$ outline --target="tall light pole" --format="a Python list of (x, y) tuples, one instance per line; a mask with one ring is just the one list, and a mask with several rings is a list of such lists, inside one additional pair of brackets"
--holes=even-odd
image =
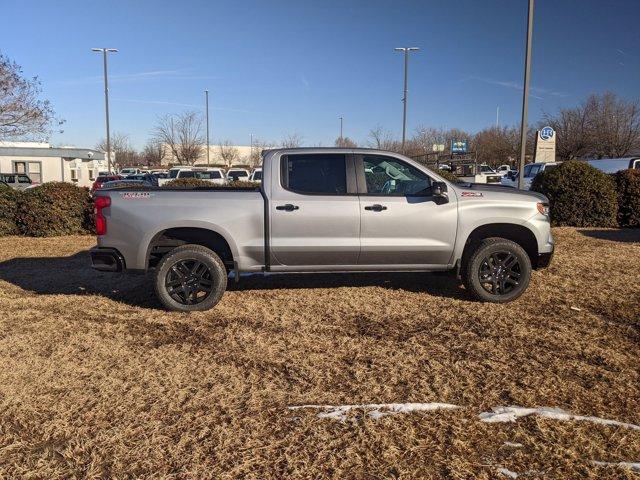
[(108, 86), (108, 78), (107, 55), (109, 53), (115, 53), (119, 50), (112, 48), (92, 48), (92, 52), (103, 52), (104, 82), (105, 105), (106, 125), (106, 145), (108, 164), (108, 170), (110, 174), (112, 170), (111, 155), (110, 136), (109, 113)]
[(496, 127), (499, 128), (499, 106), (497, 106), (496, 109)]
[(249, 163), (252, 164), (253, 160), (253, 133), (250, 133), (250, 152)]
[(527, 120), (528, 114), (528, 101), (530, 81), (532, 42), (534, 7), (534, 0), (528, 0), (528, 10), (527, 33), (523, 92), (523, 100), (521, 124), (521, 147), (519, 169), (518, 189), (522, 189), (524, 185), (524, 171), (526, 152)]
[(341, 116), (339, 117), (340, 123), (340, 136), (339, 138), (340, 146), (343, 146), (343, 117)]
[(209, 149), (210, 151), (209, 128), (209, 91), (205, 89), (206, 118), (206, 141), (207, 149), (206, 147), (207, 166), (210, 166), (210, 154)]
[(398, 47), (394, 50), (404, 52), (404, 90), (402, 102), (403, 102), (403, 117), (402, 140), (402, 148), (403, 154), (405, 151), (406, 130), (407, 108), (408, 86), (408, 57), (410, 51), (416, 51), (420, 49), (417, 47)]

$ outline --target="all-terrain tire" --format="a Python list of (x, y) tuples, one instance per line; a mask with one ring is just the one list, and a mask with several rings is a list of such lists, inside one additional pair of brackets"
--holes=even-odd
[(530, 281), (532, 268), (530, 258), (526, 252), (518, 243), (502, 238), (487, 238), (478, 243), (463, 264), (461, 271), (463, 283), (475, 299), (485, 302), (504, 303), (517, 299), (526, 289)]
[[(221, 299), (226, 289), (227, 283), (227, 272), (225, 266), (219, 256), (208, 248), (198, 245), (188, 244), (177, 247), (164, 256), (158, 264), (156, 268), (154, 285), (157, 296), (163, 306), (170, 310), (186, 312), (207, 310), (213, 308)], [(197, 291), (193, 293), (196, 289), (205, 289)]]

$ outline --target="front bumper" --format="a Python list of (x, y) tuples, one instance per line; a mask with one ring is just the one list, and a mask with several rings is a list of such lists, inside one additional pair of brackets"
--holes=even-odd
[(121, 254), (115, 248), (95, 247), (90, 250), (90, 254), (93, 268), (100, 271), (113, 272), (120, 272), (126, 269), (125, 261)]
[(537, 262), (536, 267), (538, 269), (545, 268), (549, 266), (551, 262), (554, 252), (555, 247), (553, 247), (550, 252), (539, 253)]

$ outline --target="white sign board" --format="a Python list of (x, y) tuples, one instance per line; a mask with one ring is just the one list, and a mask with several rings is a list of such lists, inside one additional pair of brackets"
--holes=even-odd
[(539, 162), (548, 163), (556, 161), (556, 133), (549, 125), (540, 129), (537, 133), (535, 157), (535, 162)]

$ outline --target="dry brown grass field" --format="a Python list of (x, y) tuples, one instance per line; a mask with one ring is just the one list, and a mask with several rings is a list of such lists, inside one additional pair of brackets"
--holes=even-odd
[[(640, 474), (627, 467), (593, 462), (640, 462), (640, 429), (585, 420), (567, 421), (532, 415), (507, 423), (485, 423), (478, 415), (499, 406), (556, 407), (571, 413), (640, 425), (640, 230), (584, 230), (566, 228), (553, 230), (559, 247), (550, 269), (534, 273), (530, 288), (517, 302), (505, 306), (472, 302), (452, 277), (425, 274), (335, 275), (248, 278), (231, 287), (215, 310), (190, 314), (169, 313), (160, 309), (148, 277), (93, 272), (86, 251), (95, 243), (92, 237), (0, 238), (0, 478), (339, 478), (343, 479), (414, 478), (505, 478), (516, 473), (522, 478), (640, 478)], [(288, 409), (295, 405), (339, 405), (446, 401), (459, 409), (402, 413), (373, 419), (363, 407), (350, 410), (345, 419), (319, 418), (320, 409)]]

